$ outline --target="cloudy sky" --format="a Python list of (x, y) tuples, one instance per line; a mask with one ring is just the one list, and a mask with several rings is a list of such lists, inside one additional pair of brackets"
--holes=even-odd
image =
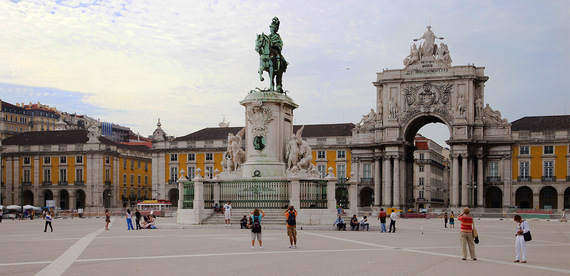
[[(156, 127), (157, 118), (161, 119), (163, 129), (170, 135), (181, 136), (203, 128), (217, 126), (223, 116), (234, 126), (244, 126), (244, 108), (238, 103), (255, 87), (269, 87), (268, 82), (260, 82), (258, 76), (258, 54), (253, 50), (256, 33), (268, 33), (272, 17), (278, 16), (281, 22), (280, 33), (284, 43), (283, 54), (290, 64), (284, 76), (284, 88), (300, 106), (295, 112), (295, 124), (357, 122), (375, 106), (375, 88), (372, 83), (383, 68), (400, 69), (413, 38), (419, 38), (430, 23), (435, 35), (445, 37), (454, 65), (473, 64), (486, 67), (485, 101), (510, 121), (529, 115), (567, 115), (570, 111), (570, 1), (324, 1), (209, 1), (203, 0), (119, 1), (76, 0), (72, 1), (2, 0), (0, 4), (0, 99), (12, 103), (40, 102), (67, 112), (73, 112), (130, 127), (143, 135), (150, 135)], [(444, 125), (429, 125), (419, 131), (441, 143), (450, 136)]]

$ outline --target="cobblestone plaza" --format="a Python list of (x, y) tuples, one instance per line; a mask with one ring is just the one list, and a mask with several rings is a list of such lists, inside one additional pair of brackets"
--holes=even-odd
[(379, 222), (373, 220), (370, 231), (334, 231), (332, 227), (322, 226), (299, 226), (298, 249), (287, 249), (288, 241), (284, 226), (271, 226), (263, 230), (264, 250), (250, 249), (250, 231), (240, 229), (237, 223), (228, 229), (221, 225), (205, 226), (181, 226), (175, 223), (175, 218), (158, 218), (158, 230), (126, 231), (124, 218), (114, 216), (110, 231), (103, 231), (104, 222), (103, 218), (77, 219), (57, 219), (53, 221), (54, 232), (43, 233), (44, 221), (39, 219), (20, 221), (4, 220), (0, 225), (0, 275), (121, 275), (134, 273), (176, 275), (277, 275), (334, 275), (353, 274), (378, 275), (521, 275), (570, 275), (570, 224), (552, 220), (530, 220), (533, 241), (527, 243), (528, 264), (513, 263), (515, 250), (513, 233), (516, 225), (511, 219), (482, 219), (475, 222), (481, 241), (476, 247), (478, 261), (462, 261), (459, 240), (459, 225), (455, 228), (444, 228), (442, 219), (398, 219), (396, 233), (379, 233)]

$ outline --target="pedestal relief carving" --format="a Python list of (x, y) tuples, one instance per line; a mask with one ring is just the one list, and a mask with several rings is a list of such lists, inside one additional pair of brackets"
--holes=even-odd
[(269, 122), (273, 121), (271, 108), (264, 107), (262, 101), (256, 100), (247, 110), (247, 120), (252, 124), (252, 128), (251, 133), (254, 137), (261, 136), (266, 137), (267, 133), (267, 126)]

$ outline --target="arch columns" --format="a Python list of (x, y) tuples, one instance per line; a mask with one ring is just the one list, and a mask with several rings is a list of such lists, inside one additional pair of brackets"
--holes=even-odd
[(484, 186), (483, 177), (483, 155), (477, 155), (477, 203), (477, 207), (481, 207), (482, 209), (484, 206), (484, 202), (483, 197), (484, 193), (483, 184)]
[(461, 184), (462, 188), (461, 189), (461, 206), (468, 207), (469, 203), (469, 198), (468, 200), (469, 193), (468, 189), (469, 180), (468, 173), (468, 169), (469, 159), (468, 154), (461, 154), (462, 159), (461, 164)]
[(504, 176), (503, 181), (504, 185), (503, 196), (503, 206), (508, 207), (514, 204), (511, 203), (512, 185), (511, 179), (512, 173), (512, 165), (511, 161), (512, 159), (510, 155), (503, 155), (503, 164), (504, 170), (503, 174)]
[(380, 166), (381, 162), (379, 157), (374, 160), (374, 206), (380, 206), (381, 202), (381, 191), (380, 193), (381, 185), (381, 181)]
[(393, 206), (397, 208), (399, 208), (400, 204), (400, 174), (400, 160), (401, 158), (397, 155), (398, 156), (394, 156), (393, 169), (393, 185), (394, 183), (393, 190)]
[(452, 206), (455, 207), (459, 207), (459, 159), (458, 161), (459, 154), (451, 154), (450, 158), (452, 159), (452, 189), (451, 198)]
[(385, 156), (384, 162), (384, 166), (383, 170), (384, 174), (383, 185), (383, 202), (382, 204), (387, 208), (392, 205), (391, 194), (392, 196), (392, 191), (391, 186), (392, 182), (390, 158), (392, 156)]

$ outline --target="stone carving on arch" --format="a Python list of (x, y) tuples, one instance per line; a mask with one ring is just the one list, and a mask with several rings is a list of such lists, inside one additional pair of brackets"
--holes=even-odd
[(486, 124), (508, 124), (508, 120), (504, 118), (502, 118), (501, 112), (497, 110), (497, 111), (493, 110), (489, 105), (490, 104), (486, 104), (486, 107), (482, 109), (483, 113), (483, 122)]
[(448, 103), (450, 99), (450, 95), (452, 91), (452, 85), (449, 83), (433, 83), (430, 81), (424, 81), (424, 83), (420, 85), (408, 85), (403, 88), (406, 106), (407, 107), (401, 119), (401, 123), (404, 124), (417, 115), (423, 113), (435, 113), (451, 121), (452, 117), (449, 111)]

